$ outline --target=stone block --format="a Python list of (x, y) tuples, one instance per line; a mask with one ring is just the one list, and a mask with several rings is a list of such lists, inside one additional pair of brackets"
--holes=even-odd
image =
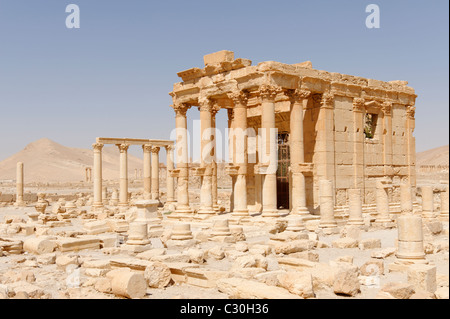
[(226, 50), (222, 50), (222, 51), (215, 52), (204, 56), (204, 62), (205, 66), (212, 64), (224, 62), (233, 62), (234, 60), (234, 52)]
[(407, 275), (408, 283), (412, 284), (417, 290), (424, 290), (433, 293), (437, 290), (437, 283), (436, 266), (429, 265), (423, 264), (415, 264), (408, 267)]
[(311, 274), (305, 274), (301, 272), (295, 272), (291, 271), (278, 275), (279, 286), (285, 288), (291, 293), (299, 296), (305, 299), (310, 298), (314, 298), (315, 296), (313, 285), (313, 280)]
[(350, 238), (341, 238), (332, 242), (332, 247), (335, 248), (344, 249), (353, 248), (357, 248), (358, 246), (358, 242), (356, 239)]
[(218, 280), (217, 285), (218, 290), (228, 295), (232, 299), (300, 299), (300, 297), (296, 295), (291, 293), (285, 289), (278, 287), (269, 286), (263, 283), (251, 280), (248, 280), (240, 278), (227, 278)]
[(61, 252), (74, 251), (78, 251), (86, 249), (99, 249), (100, 247), (100, 239), (98, 238), (66, 238), (68, 239), (63, 239), (57, 242), (58, 247)]
[(163, 288), (167, 287), (170, 283), (172, 279), (171, 278), (171, 271), (169, 267), (165, 264), (160, 262), (150, 262), (145, 269), (144, 276), (147, 281), (148, 286), (152, 288)]
[(360, 241), (358, 246), (361, 250), (365, 250), (376, 249), (381, 248), (381, 240), (379, 239), (364, 239)]
[(396, 299), (409, 299), (415, 292), (414, 286), (406, 283), (390, 282), (383, 286), (381, 290), (382, 291), (389, 293), (391, 295)]

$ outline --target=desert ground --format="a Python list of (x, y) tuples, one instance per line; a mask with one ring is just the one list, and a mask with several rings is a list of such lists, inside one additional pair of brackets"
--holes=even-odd
[[(27, 146), (24, 150), (0, 163), (0, 299), (78, 299), (82, 298), (205, 299), (247, 298), (268, 299), (336, 299), (343, 298), (366, 299), (449, 299), (449, 223), (438, 218), (423, 219), (423, 245), (426, 258), (421, 266), (398, 265), (398, 230), (396, 221), (400, 214), (397, 205), (391, 205), (391, 225), (383, 227), (375, 225), (376, 207), (364, 207), (364, 226), (347, 226), (345, 209), (336, 213), (337, 229), (330, 234), (318, 227), (318, 217), (300, 221), (282, 212), (280, 218), (265, 218), (257, 216), (238, 222), (228, 214), (231, 181), (223, 170), (224, 165), (219, 165), (219, 204), (223, 210), (211, 219), (182, 221), (171, 218), (174, 207), (169, 205), (144, 209), (137, 206), (142, 200), (142, 183), (138, 171), (142, 166), (142, 159), (129, 156), (129, 190), (132, 194), (130, 207), (118, 207), (111, 200), (118, 187), (118, 155), (116, 149), (104, 149), (103, 167), (107, 198), (104, 210), (92, 211), (92, 182), (84, 182), (84, 168), (92, 165), (92, 151), (65, 147), (47, 139), (42, 139)], [(421, 215), (421, 186), (431, 185), (435, 188), (434, 211), (436, 217), (441, 213), (441, 193), (448, 185), (448, 146), (417, 154), (417, 189), (415, 194), (414, 213)], [(25, 207), (14, 206), (16, 164), (19, 160), (25, 164)], [(141, 229), (136, 221), (140, 214), (150, 214), (148, 236), (139, 237)], [(199, 182), (194, 176), (190, 181), (190, 200), (194, 205), (199, 202)], [(160, 202), (165, 203), (165, 166), (160, 164)]]

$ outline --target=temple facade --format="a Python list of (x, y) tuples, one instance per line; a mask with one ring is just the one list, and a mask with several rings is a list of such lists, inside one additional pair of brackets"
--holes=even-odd
[[(314, 69), (309, 61), (297, 64), (286, 64), (270, 61), (253, 65), (249, 59), (235, 59), (232, 51), (221, 51), (204, 56), (204, 68), (193, 68), (177, 73), (183, 82), (175, 83), (171, 93), (176, 119), (176, 166), (171, 175), (177, 178), (177, 215), (190, 214), (194, 211), (189, 202), (188, 177), (193, 174), (201, 177), (200, 206), (197, 214), (213, 215), (217, 212), (217, 178), (213, 133), (216, 113), (226, 108), (228, 114), (228, 126), (233, 133), (229, 137), (230, 153), (227, 171), (232, 178), (231, 213), (241, 217), (256, 213), (275, 218), (281, 210), (287, 210), (294, 215), (318, 214), (319, 210), (319, 183), (322, 179), (332, 181), (335, 207), (348, 205), (349, 189), (360, 189), (363, 204), (376, 203), (377, 183), (380, 179), (389, 184), (390, 202), (400, 202), (400, 184), (405, 181), (415, 188), (415, 139), (413, 135), (415, 124), (415, 92), (406, 81), (393, 81), (387, 82)], [(202, 135), (201, 147), (202, 153), (200, 169), (190, 170), (188, 160), (187, 117), (194, 107), (199, 109)]]

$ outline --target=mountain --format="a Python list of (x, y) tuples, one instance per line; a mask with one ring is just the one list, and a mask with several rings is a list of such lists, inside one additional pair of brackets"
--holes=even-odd
[[(0, 163), (0, 180), (16, 180), (16, 166), (17, 162), (24, 162), (24, 178), (26, 183), (31, 182), (76, 182), (85, 180), (85, 167), (93, 167), (93, 151), (89, 149), (83, 149), (66, 147), (48, 139), (44, 138), (27, 145), (23, 150), (8, 158)], [(103, 178), (106, 180), (114, 180), (119, 178), (119, 152), (117, 147), (111, 145), (103, 147)], [(129, 179), (134, 178), (135, 173), (135, 169), (140, 170), (143, 166), (142, 160), (129, 154), (128, 159)]]
[(425, 151), (416, 154), (416, 167), (419, 168), (423, 165), (448, 166), (449, 164), (449, 145), (444, 146)]

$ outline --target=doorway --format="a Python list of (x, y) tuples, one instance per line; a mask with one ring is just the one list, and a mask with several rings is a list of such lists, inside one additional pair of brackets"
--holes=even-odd
[(286, 131), (278, 134), (278, 156), (277, 179), (277, 209), (289, 209), (290, 198), (289, 197), (289, 178), (290, 156), (289, 135)]

